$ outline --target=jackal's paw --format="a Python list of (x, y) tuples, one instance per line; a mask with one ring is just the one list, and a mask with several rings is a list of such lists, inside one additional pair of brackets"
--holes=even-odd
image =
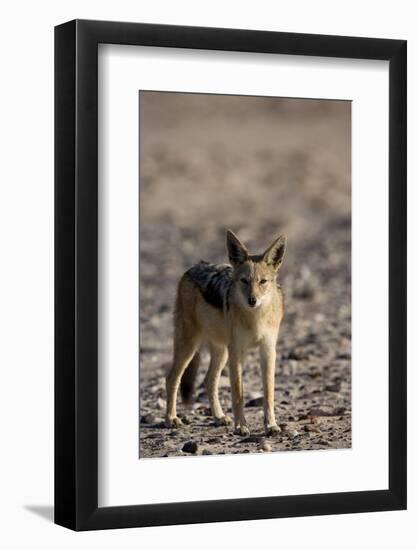
[(265, 426), (265, 432), (267, 436), (272, 436), (276, 435), (281, 432), (281, 428), (276, 424), (273, 424)]
[(167, 417), (165, 421), (165, 426), (168, 428), (177, 428), (183, 425), (183, 423), (179, 417), (176, 416), (171, 418)]
[(250, 431), (248, 427), (245, 425), (240, 425), (235, 427), (234, 433), (237, 435), (243, 436), (245, 437), (250, 435)]
[(214, 417), (214, 422), (216, 426), (230, 426), (232, 423), (232, 419), (228, 416), (224, 415), (219, 417)]

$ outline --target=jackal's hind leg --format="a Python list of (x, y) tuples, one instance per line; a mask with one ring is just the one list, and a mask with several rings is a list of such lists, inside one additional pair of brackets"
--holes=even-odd
[(214, 418), (216, 425), (228, 425), (232, 424), (232, 420), (224, 414), (219, 400), (218, 389), (219, 381), (222, 371), (226, 364), (228, 355), (227, 348), (222, 346), (217, 346), (212, 344), (210, 347), (210, 353), (211, 357), (208, 372), (205, 379), (205, 384), (210, 404), (212, 414)]
[(199, 346), (198, 337), (194, 334), (188, 334), (184, 337), (176, 337), (174, 341), (174, 356), (173, 365), (166, 379), (167, 401), (166, 419), (165, 423), (167, 427), (179, 427), (182, 423), (177, 414), (176, 409), (177, 395), (182, 375), (190, 363)]

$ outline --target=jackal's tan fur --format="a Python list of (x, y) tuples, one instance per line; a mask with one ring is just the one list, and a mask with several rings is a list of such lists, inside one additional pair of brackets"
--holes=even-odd
[(274, 386), (277, 338), (284, 310), (282, 293), (276, 281), (278, 270), (282, 262), (286, 245), (286, 238), (280, 235), (263, 254), (253, 256), (232, 232), (227, 231), (227, 250), (232, 269), (228, 265), (219, 266), (203, 263), (199, 264), (184, 274), (179, 282), (175, 309), (174, 350), (173, 365), (167, 377), (167, 401), (166, 424), (170, 426), (179, 426), (181, 422), (176, 413), (176, 404), (178, 389), (187, 367), (192, 371), (198, 361), (198, 351), (203, 344), (208, 345), (212, 357), (205, 382), (212, 413), (217, 424), (231, 424), (231, 419), (224, 414), (218, 396), (219, 377), (227, 362), (229, 366), (235, 431), (242, 435), (249, 435), (249, 430), (244, 414), (242, 375), (242, 363), (248, 348), (258, 346), (260, 351), (264, 399), (264, 421), (266, 433), (270, 434), (280, 431), (275, 419), (274, 404)]

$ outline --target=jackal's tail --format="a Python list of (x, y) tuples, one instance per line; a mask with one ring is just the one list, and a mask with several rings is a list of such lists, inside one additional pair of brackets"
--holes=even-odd
[(192, 402), (192, 397), (199, 365), (200, 363), (200, 355), (198, 351), (197, 351), (186, 369), (181, 379), (180, 386), (180, 391), (183, 403), (189, 406)]

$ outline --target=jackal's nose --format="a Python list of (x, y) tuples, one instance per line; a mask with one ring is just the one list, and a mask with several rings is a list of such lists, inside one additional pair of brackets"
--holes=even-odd
[(248, 302), (249, 306), (253, 307), (255, 306), (257, 301), (255, 297), (252, 296), (248, 298)]

